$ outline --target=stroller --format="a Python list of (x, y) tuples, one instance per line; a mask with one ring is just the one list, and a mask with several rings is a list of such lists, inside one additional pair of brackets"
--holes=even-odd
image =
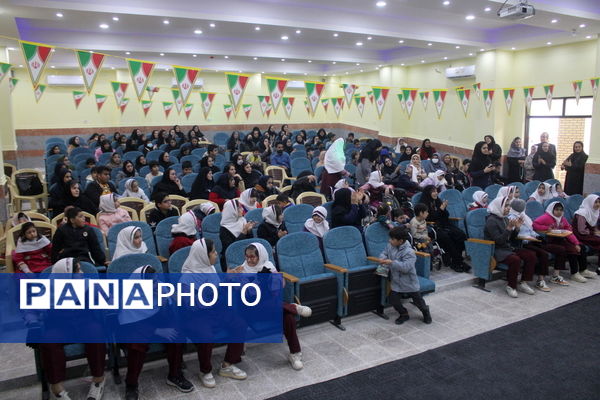
[(415, 251), (419, 251), (424, 252), (430, 254), (431, 258), (431, 270), (435, 270), (439, 271), (444, 265), (444, 257), (445, 253), (437, 241), (437, 234), (434, 228), (428, 227), (429, 242), (425, 242), (419, 241), (415, 239), (409, 234), (411, 237), (411, 243)]

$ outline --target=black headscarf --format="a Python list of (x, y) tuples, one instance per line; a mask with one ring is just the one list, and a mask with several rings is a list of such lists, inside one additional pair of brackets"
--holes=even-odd
[[(428, 158), (431, 158), (432, 157), (435, 150), (431, 144), (431, 143), (430, 139), (426, 138), (427, 139), (424, 139), (422, 143), (421, 150), (425, 152), (428, 156)], [(426, 147), (424, 143), (429, 142), (429, 147)]]
[(145, 160), (145, 156), (143, 155), (141, 155), (137, 157), (135, 161), (135, 169), (139, 171), (143, 167), (148, 165), (147, 161), (146, 159), (146, 164), (143, 164), (141, 163), (141, 159), (144, 158)]
[(338, 216), (342, 216), (350, 212), (352, 206), (351, 202), (351, 198), (352, 194), (351, 190), (347, 188), (343, 188), (335, 191), (334, 198), (332, 206), (332, 218), (334, 219)]
[(193, 183), (192, 188), (190, 194), (190, 199), (208, 199), (209, 194), (214, 187), (214, 180), (207, 179), (208, 173), (212, 171), (209, 167), (205, 167), (200, 170)]
[[(125, 177), (135, 177), (136, 173), (136, 171), (135, 167), (131, 161), (129, 160), (127, 160), (123, 162), (122, 170), (125, 175)], [(126, 168), (128, 164), (130, 164), (134, 167), (132, 172), (128, 172)]]
[(482, 153), (481, 148), (487, 143), (484, 141), (480, 141), (475, 145), (469, 168), (469, 171), (479, 171), (484, 169), (491, 164), (491, 160), (489, 156)]
[(166, 152), (163, 152), (159, 157), (158, 161), (161, 166), (166, 169), (170, 167), (173, 163), (169, 161), (165, 161), (164, 158)]
[(432, 198), (431, 193), (435, 190), (437, 190), (434, 185), (429, 185), (424, 188), (419, 202), (426, 205), (428, 208), (429, 213), (433, 213), (437, 211), (441, 205), (441, 201), (439, 198), (435, 199)]
[[(393, 174), (395, 170), (396, 166), (393, 163), (392, 159), (391, 158), (386, 156), (383, 161), (382, 167), (381, 168), (381, 172), (383, 176), (388, 176)], [(386, 160), (388, 160), (392, 161), (392, 165), (391, 166), (387, 166), (385, 163)]]
[(405, 150), (401, 155), (399, 159), (399, 162), (408, 161), (410, 161), (411, 158), (414, 153), (412, 147), (408, 146), (406, 147), (407, 149), (410, 148), (411, 150), (411, 154), (406, 154), (406, 148)]
[(76, 143), (76, 140), (77, 136), (76, 136), (69, 138), (68, 144), (74, 147), (79, 147), (80, 145)]
[(239, 196), (237, 194), (237, 189), (234, 185), (233, 189), (229, 184), (230, 179), (234, 179), (228, 174), (224, 173), (220, 175), (218, 180), (212, 191), (216, 193), (220, 197), (224, 199), (233, 199)]
[(365, 158), (372, 162), (376, 161), (378, 157), (379, 153), (376, 148), (382, 147), (382, 143), (377, 139), (373, 139), (367, 143), (361, 152), (359, 158), (359, 163)]

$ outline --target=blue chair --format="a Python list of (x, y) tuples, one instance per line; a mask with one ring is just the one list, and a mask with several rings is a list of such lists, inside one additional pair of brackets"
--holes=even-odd
[(341, 323), (341, 319), (344, 315), (344, 299), (346, 275), (347, 270), (326, 264), (325, 265), (317, 237), (307, 232), (297, 232), (282, 237), (277, 243), (277, 253), (280, 269), (284, 274), (284, 278), (289, 282), (286, 288), (290, 287), (292, 292), (290, 298), (285, 299), (290, 302), (294, 302), (311, 307), (313, 312), (310, 318), (302, 318), (298, 322), (301, 327), (330, 320), (337, 328), (344, 329)]
[(258, 238), (254, 238), (252, 239), (245, 239), (234, 242), (228, 247), (225, 253), (225, 257), (226, 263), (228, 268), (234, 268), (243, 264), (245, 260), (245, 249), (251, 244), (256, 242), (262, 244), (265, 248), (269, 256), (269, 260), (275, 265), (275, 261), (273, 257), (273, 250), (270, 244), (266, 240)]
[(121, 179), (118, 184), (118, 191), (119, 193), (123, 193), (125, 189), (125, 184), (129, 179), (133, 179), (137, 181), (139, 188), (143, 190), (147, 189), (148, 187), (146, 179), (141, 177), (142, 176), (135, 176), (137, 177)]
[(111, 181), (115, 182), (116, 180), (116, 178), (119, 172), (123, 171), (122, 170), (121, 168), (113, 168), (110, 173)]
[(479, 187), (477, 186), (471, 186), (471, 187), (464, 189), (462, 193), (462, 197), (466, 205), (467, 205), (473, 202), (473, 194), (477, 191), (479, 191), (483, 190)]
[(138, 157), (143, 155), (143, 153), (139, 151), (131, 151), (124, 153), (122, 158), (124, 162), (128, 160), (133, 162), (135, 166), (135, 162)]
[[(364, 233), (367, 255), (369, 256), (378, 258), (388, 244), (389, 236), (389, 231), (386, 227), (379, 223), (373, 223), (366, 228)], [(417, 259), (415, 266), (420, 286), (420, 291), (423, 293), (435, 292), (435, 282), (430, 279), (431, 261), (430, 254), (422, 252), (416, 251)]]
[(484, 190), (488, 195), (489, 201), (490, 202), (497, 197), (498, 192), (502, 186), (498, 184), (493, 184), (489, 186)]
[(442, 201), (447, 200), (448, 202), (447, 210), (449, 213), (449, 219), (454, 223), (462, 230), (466, 232), (465, 224), (465, 220), (467, 209), (461, 194), (458, 190), (454, 189), (449, 189), (440, 193), (439, 197)]
[(257, 222), (257, 223), (253, 229), (253, 236), (257, 238), (257, 233), (258, 227), (264, 220), (262, 216), (263, 209), (261, 208), (257, 208), (246, 213), (245, 218), (248, 222), (253, 221)]
[(578, 210), (581, 205), (584, 198), (583, 196), (579, 194), (574, 194), (576, 195), (571, 195), (566, 201), (567, 206), (571, 212), (571, 216), (572, 214), (574, 216), (576, 211)]
[(198, 174), (197, 173), (193, 173), (185, 176), (181, 179), (181, 183), (186, 193), (190, 193), (192, 188), (193, 183), (195, 180)]
[(151, 228), (147, 223), (138, 221), (128, 221), (130, 222), (125, 222), (112, 226), (109, 230), (107, 237), (110, 259), (114, 253), (116, 246), (117, 237), (119, 232), (124, 228), (129, 226), (133, 226), (140, 227), (142, 232), (142, 240), (146, 245), (148, 249), (148, 253), (155, 255), (157, 254), (156, 247), (153, 234)]
[(100, 156), (97, 163), (99, 165), (105, 165), (111, 158), (113, 153), (109, 152), (105, 152), (105, 153), (100, 154)]
[(191, 154), (191, 155), (184, 156), (179, 160), (181, 164), (182, 163), (186, 161), (189, 161), (194, 165), (199, 163), (201, 158), (195, 155)]
[(222, 250), (222, 246), (219, 235), (221, 220), (221, 213), (215, 213), (207, 216), (202, 220), (202, 236), (205, 238), (211, 239), (215, 244), (218, 253), (221, 254)]
[(45, 145), (47, 148), (50, 144), (52, 148), (52, 146), (61, 144), (65, 145), (65, 142), (63, 138), (57, 137), (54, 137), (46, 139), (45, 144)]
[(74, 149), (69, 153), (69, 157), (73, 158), (79, 156), (93, 157), (93, 153), (91, 149), (83, 147), (78, 147)]
[(67, 154), (67, 147), (64, 142), (63, 140), (62, 142), (58, 143), (52, 143), (46, 144), (46, 153), (48, 153), (48, 152), (52, 147), (57, 146), (60, 148), (61, 154)]
[(387, 319), (383, 311), (387, 295), (387, 279), (373, 273), (377, 266), (375, 260), (367, 256), (360, 231), (355, 227), (343, 226), (332, 229), (324, 235), (323, 241), (324, 251), (327, 263), (347, 269), (347, 280), (345, 284), (348, 300), (345, 305), (344, 315), (354, 315), (374, 310), (379, 315)]
[[(74, 155), (69, 155), (69, 160), (70, 158), (71, 163), (75, 164), (86, 160), (89, 158), (96, 158), (90, 153), (83, 153), (79, 152), (79, 153), (73, 156)], [(72, 151), (74, 151), (79, 149), (81, 148), (77, 148)]]
[(46, 156), (45, 163), (46, 166), (54, 166), (58, 160), (59, 158), (64, 156), (64, 154), (54, 154), (52, 155)]
[(292, 176), (296, 177), (301, 173), (305, 171), (308, 171), (312, 173), (312, 166), (310, 161), (306, 158), (297, 158), (291, 160), (291, 170)]
[(326, 219), (331, 225), (332, 221), (332, 207), (333, 201), (329, 201), (322, 205), (327, 211), (327, 217)]
[(169, 152), (169, 154), (171, 158), (176, 157), (174, 158), (179, 158), (180, 154), (180, 149), (174, 149)]
[(294, 150), (290, 155), (291, 160), (293, 160), (299, 158), (307, 158), (307, 154), (305, 150)]
[(220, 167), (222, 170), (222, 166), (224, 166), (226, 162), (226, 159), (224, 155), (219, 153), (215, 157), (215, 164), (223, 165)]
[(356, 166), (353, 164), (346, 164), (344, 168), (345, 170), (349, 172), (352, 177), (354, 177), (356, 173)]
[(180, 163), (177, 163), (170, 165), (170, 168), (174, 169), (176, 171), (177, 175), (181, 175), (182, 173), (182, 165)]
[(320, 184), (322, 175), (324, 168), (324, 166), (319, 166), (314, 170), (314, 174), (317, 180), (317, 183)]
[(202, 148), (193, 149), (191, 154), (196, 156), (200, 158), (201, 159), (207, 151), (207, 149), (206, 147), (202, 147)]
[(535, 201), (527, 201), (526, 206), (525, 213), (533, 220), (534, 220), (545, 213), (545, 208), (539, 202)]
[(218, 132), (214, 135), (213, 142), (213, 143), (221, 147), (225, 147), (230, 137), (231, 136), (224, 132)]
[(163, 271), (162, 264), (156, 256), (152, 254), (144, 253), (146, 254), (128, 254), (120, 257), (112, 261), (109, 266), (107, 272), (110, 273), (132, 274), (136, 269), (142, 266), (148, 265), (152, 266), (157, 273), (162, 273)]
[[(168, 273), (181, 273), (183, 265), (188, 256), (192, 246), (188, 246), (178, 250), (169, 257), (168, 266)], [(221, 270), (216, 270), (219, 271)]]
[(549, 179), (544, 182), (547, 183), (551, 185), (556, 184), (561, 182), (557, 179)]
[(83, 160), (79, 160), (75, 162), (71, 163), (74, 164), (76, 169), (78, 170), (82, 170), (86, 169), (86, 161), (85, 159)]
[(522, 194), (521, 197), (525, 200), (527, 200), (531, 195), (531, 194), (537, 190), (541, 182), (536, 180), (532, 181), (531, 181), (526, 184), (525, 185), (525, 195)]
[(172, 216), (174, 217), (169, 217), (159, 222), (156, 227), (154, 233), (157, 245), (158, 255), (165, 258), (169, 258), (170, 254), (169, 247), (173, 239), (171, 232), (171, 229), (173, 225), (178, 223), (179, 216)]
[(311, 160), (311, 164), (313, 171), (316, 167), (316, 165), (319, 161), (319, 158), (317, 157), (313, 157)]
[(412, 202), (413, 206), (419, 203), (422, 195), (422, 192), (416, 192), (411, 199), (411, 204)]
[(164, 153), (164, 151), (160, 150), (152, 150), (146, 154), (146, 159), (148, 163), (152, 161), (158, 161), (162, 153)]
[(153, 178), (152, 179), (150, 185), (150, 189), (153, 190), (156, 184), (162, 180), (163, 176), (164, 175), (159, 175), (161, 176), (157, 176)]
[(288, 207), (283, 213), (285, 225), (288, 232), (289, 233), (299, 232), (303, 231), (305, 222), (312, 217), (313, 207), (307, 204), (299, 204)]

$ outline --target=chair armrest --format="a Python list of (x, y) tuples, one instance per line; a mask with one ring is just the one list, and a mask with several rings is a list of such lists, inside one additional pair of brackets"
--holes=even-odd
[(168, 259), (164, 257), (159, 255), (158, 257), (157, 255), (157, 257), (161, 263), (165, 263), (168, 262)]
[(432, 256), (428, 253), (417, 251), (414, 253), (418, 256), (423, 257), (430, 257)]
[(347, 269), (333, 264), (324, 264), (324, 267), (333, 271), (343, 273), (347, 273), (348, 271)]
[(496, 266), (494, 258), (494, 253), (495, 243), (492, 241), (470, 238), (465, 242), (465, 246), (467, 253), (471, 258), (472, 264), (472, 271), (474, 276), (482, 279), (489, 280), (491, 279), (491, 275), (493, 270)]
[(454, 221), (459, 221), (463, 220), (463, 218), (455, 217), (449, 217), (449, 220)]
[(369, 256), (367, 256), (367, 260), (377, 263), (380, 263), (381, 261), (381, 259), (377, 257)]
[(494, 245), (495, 243), (495, 242), (490, 240), (476, 239), (472, 238), (468, 238), (468, 240), (466, 241), (473, 243), (477, 243), (490, 245)]
[(299, 281), (299, 277), (298, 279), (297, 277), (292, 275), (285, 272), (281, 272), (281, 275), (282, 273), (284, 279), (292, 283), (295, 283)]

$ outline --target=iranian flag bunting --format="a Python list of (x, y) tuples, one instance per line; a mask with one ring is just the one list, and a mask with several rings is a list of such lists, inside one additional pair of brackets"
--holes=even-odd
[(149, 100), (142, 100), (141, 102), (142, 108), (144, 112), (144, 115), (147, 116), (147, 114), (151, 107), (153, 102)]
[(381, 118), (383, 113), (384, 108), (390, 88), (388, 87), (375, 87), (375, 85), (372, 89), (377, 111), (379, 118)]
[(363, 116), (365, 105), (366, 100), (366, 96), (355, 95), (354, 98), (355, 102), (361, 117)]
[(325, 111), (326, 112), (327, 112), (330, 101), (330, 99), (326, 98), (325, 98), (321, 100), (322, 105)]
[(508, 114), (510, 115), (512, 105), (514, 96), (514, 93), (515, 89), (511, 88), (504, 88), (503, 91), (506, 106)]
[(305, 98), (304, 101), (305, 108), (308, 114), (310, 115), (310, 107), (308, 102), (308, 98)]
[(312, 115), (314, 115), (317, 109), (318, 104), (319, 104), (322, 93), (324, 87), (324, 83), (318, 82), (305, 81), (304, 83)]
[(102, 107), (106, 101), (108, 97), (107, 95), (97, 94), (95, 94), (95, 99), (98, 111), (100, 111)]
[(600, 78), (591, 78), (590, 81), (593, 94), (594, 100), (596, 99), (596, 95), (598, 90), (598, 87), (600, 82)]
[(155, 63), (138, 60), (131, 59), (127, 59), (127, 61), (131, 76), (137, 96), (139, 101), (141, 101), (150, 78), (155, 66)]
[(404, 95), (402, 91), (401, 92), (397, 94), (398, 98), (400, 102), (400, 104), (402, 111), (406, 111), (406, 105), (404, 99)]
[(230, 104), (224, 104), (223, 106), (228, 120), (229, 120), (233, 110), (233, 106)]
[(178, 113), (181, 113), (181, 111), (183, 107), (184, 102), (183, 102), (181, 94), (179, 89), (171, 89), (174, 100)]
[(296, 98), (290, 97), (284, 97), (282, 100), (286, 115), (290, 120), (291, 116), (295, 99)]
[(578, 105), (581, 93), (582, 84), (582, 80), (576, 80), (578, 81), (573, 81), (572, 84), (575, 94), (576, 104)]
[(553, 97), (553, 93), (554, 85), (552, 84), (548, 85), (543, 85), (544, 89), (548, 107), (549, 111), (551, 109), (551, 105)]
[(235, 112), (237, 112), (250, 76), (251, 75), (236, 73), (227, 72), (225, 73), (230, 93), (233, 107)]
[(339, 118), (341, 111), (343, 107), (344, 99), (343, 97), (340, 97), (336, 98), (332, 98), (335, 113), (337, 117), (338, 118)]
[(481, 83), (477, 83), (473, 84), (473, 90), (474, 90), (477, 97), (479, 100), (481, 97)]
[(160, 88), (156, 86), (152, 86), (148, 85), (146, 88), (146, 91), (150, 100), (152, 99), (154, 94), (158, 92)]
[(84, 84), (89, 95), (93, 89), (94, 84), (104, 61), (106, 56), (104, 54), (88, 51), (75, 50), (77, 61), (84, 80)]
[(355, 92), (358, 87), (357, 85), (351, 84), (342, 84), (343, 89), (345, 96), (346, 104), (348, 104), (348, 108), (350, 108)]
[(162, 102), (163, 106), (163, 109), (165, 113), (167, 119), (173, 107), (173, 102)]
[(121, 114), (123, 114), (128, 104), (130, 99), (128, 98), (123, 98), (120, 105)]
[(9, 69), (10, 71), (11, 64), (7, 63), (0, 62), (0, 83), (1, 83), (5, 76), (8, 75)]
[(288, 83), (288, 79), (284, 79), (272, 77), (266, 77), (267, 85), (272, 103), (274, 112), (277, 112), (280, 103), (281, 103), (283, 95)]
[(444, 104), (447, 91), (446, 89), (436, 89), (432, 91), (433, 93), (434, 104), (435, 104), (438, 117), (438, 119), (441, 118), (441, 115)]
[(266, 111), (269, 105), (270, 101), (270, 96), (258, 96), (260, 108), (261, 108), (261, 112), (263, 116), (266, 115)]
[(115, 81), (111, 81), (111, 85), (115, 98), (117, 106), (119, 108), (121, 104), (128, 86), (128, 83), (124, 83)]
[(484, 89), (483, 92), (483, 96), (484, 104), (488, 117), (491, 110), (491, 107), (493, 102), (493, 98), (495, 90), (493, 89)]
[(45, 91), (47, 86), (43, 84), (40, 84), (35, 88), (34, 93), (36, 101), (36, 102), (40, 102), (39, 101)]
[(180, 66), (173, 66), (173, 71), (179, 88), (181, 100), (181, 106), (178, 105), (178, 112), (181, 112), (181, 108), (183, 107), (183, 104), (187, 103), (196, 81), (199, 73), (201, 70), (197, 68), (192, 68)]
[(403, 93), (403, 96), (407, 114), (408, 114), (408, 118), (410, 119), (418, 91), (418, 89), (402, 89)]
[(9, 81), (9, 87), (11, 94), (19, 80), (18, 78), (10, 78)]
[(193, 108), (193, 104), (189, 103), (188, 103), (184, 105), (184, 110), (186, 117), (186, 119), (189, 119), (190, 113), (191, 113)]
[(24, 41), (20, 41), (21, 48), (25, 59), (32, 83), (34, 88), (38, 86), (40, 79), (50, 57), (53, 47), (37, 43)]
[(213, 101), (216, 95), (216, 93), (212, 92), (200, 92), (201, 102), (202, 100), (202, 107), (205, 120), (206, 119), (207, 119), (213, 103)]
[(249, 115), (252, 109), (252, 105), (250, 104), (244, 104), (243, 103), (242, 108), (248, 120), (249, 116)]
[(81, 102), (85, 95), (85, 92), (81, 91), (74, 91), (72, 92), (76, 108), (78, 108)]
[(429, 95), (429, 91), (424, 91), (426, 92), (421, 92), (419, 93), (425, 112), (427, 109)]
[(374, 100), (373, 91), (367, 91), (367, 95), (372, 105), (374, 102)]
[(524, 87), (523, 89), (526, 106), (527, 111), (529, 112), (531, 107), (531, 104), (533, 99), (534, 89), (536, 88), (532, 87)]
[(457, 93), (465, 116), (466, 118), (470, 100), (470, 89), (457, 89)]
[(272, 110), (272, 105), (269, 103), (265, 112), (268, 119), (270, 116), (270, 114)]

